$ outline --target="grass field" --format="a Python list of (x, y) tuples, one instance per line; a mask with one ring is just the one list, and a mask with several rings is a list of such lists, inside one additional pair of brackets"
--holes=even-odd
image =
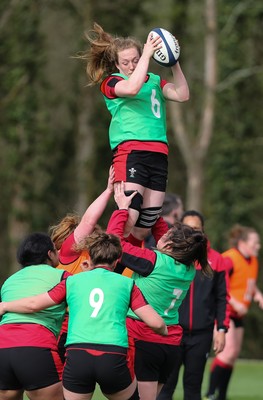
[[(228, 400), (263, 400), (263, 361), (242, 360), (238, 360), (231, 379), (228, 394)], [(208, 362), (204, 378), (203, 387), (203, 393), (204, 395), (207, 388), (207, 384), (209, 375), (209, 370), (210, 362)], [(174, 399), (178, 400), (183, 399), (181, 390), (181, 396), (178, 391), (178, 395), (174, 396)]]
[[(256, 361), (238, 360), (234, 371), (232, 377), (230, 384), (228, 395), (228, 400), (263, 400), (263, 361)], [(173, 400), (183, 400), (183, 393), (181, 379), (179, 381), (178, 387), (174, 396)], [(208, 362), (207, 367), (205, 373), (203, 385), (203, 395), (207, 387), (207, 383), (208, 379), (210, 362)], [(104, 398), (99, 389), (97, 389), (93, 397), (93, 400), (103, 400)], [(24, 400), (27, 400), (26, 396)]]

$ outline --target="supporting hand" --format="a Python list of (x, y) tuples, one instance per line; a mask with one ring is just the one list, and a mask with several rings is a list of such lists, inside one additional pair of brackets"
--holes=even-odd
[(109, 175), (108, 179), (107, 188), (112, 194), (114, 190), (114, 185), (115, 173), (114, 168), (112, 165), (109, 170)]
[(133, 198), (137, 193), (136, 189), (131, 195), (127, 196), (125, 195), (124, 188), (124, 183), (123, 181), (121, 182), (117, 182), (114, 187), (114, 198), (117, 205), (119, 209), (124, 209), (128, 210), (129, 206), (130, 205)]

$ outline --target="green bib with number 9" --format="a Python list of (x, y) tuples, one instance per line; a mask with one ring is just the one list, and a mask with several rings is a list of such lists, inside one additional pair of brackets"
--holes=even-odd
[(95, 268), (94, 270), (85, 272), (69, 277), (66, 284), (67, 301), (69, 308), (69, 322), (67, 340), (66, 345), (80, 343), (107, 344), (128, 347), (128, 343), (126, 325), (126, 317), (130, 302), (131, 293), (134, 283), (132, 279), (117, 274), (101, 268)]

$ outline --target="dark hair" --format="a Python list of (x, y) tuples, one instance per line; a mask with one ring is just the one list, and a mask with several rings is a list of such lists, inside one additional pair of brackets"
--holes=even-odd
[(122, 253), (122, 248), (120, 240), (118, 236), (104, 232), (99, 232), (99, 231), (91, 234), (83, 239), (79, 245), (73, 247), (78, 251), (87, 250), (87, 251), (94, 266), (103, 264), (107, 264), (111, 266), (113, 263), (119, 259)]
[(172, 257), (177, 261), (188, 266), (197, 262), (199, 263), (201, 267), (203, 272), (205, 276), (212, 277), (212, 270), (207, 260), (207, 237), (203, 232), (194, 230), (194, 229), (187, 225), (185, 225), (177, 221), (174, 226), (165, 234), (163, 238), (166, 244), (163, 248), (159, 251), (168, 255)]
[(235, 224), (231, 229), (229, 233), (229, 243), (230, 247), (236, 247), (238, 246), (238, 242), (241, 240), (246, 242), (250, 233), (257, 233), (257, 232), (254, 228), (240, 225), (241, 224)]
[(49, 259), (48, 252), (54, 250), (54, 245), (49, 235), (40, 232), (36, 232), (29, 235), (24, 239), (18, 248), (17, 253), (17, 260), (22, 268), (28, 266), (32, 265), (36, 265), (45, 263)]
[(184, 212), (181, 218), (181, 222), (183, 223), (184, 218), (185, 218), (189, 216), (195, 217), (199, 218), (200, 221), (203, 229), (204, 225), (204, 219), (203, 215), (199, 212), (195, 210), (189, 210)]
[(172, 193), (166, 193), (165, 196), (162, 208), (161, 216), (165, 216), (171, 213), (171, 211), (178, 208), (182, 205), (182, 201), (179, 195)]

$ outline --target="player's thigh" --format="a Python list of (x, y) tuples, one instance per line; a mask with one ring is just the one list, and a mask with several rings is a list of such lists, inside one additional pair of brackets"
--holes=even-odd
[(165, 196), (165, 192), (153, 190), (148, 188), (146, 188), (144, 192), (142, 208), (158, 207), (162, 207)]
[(144, 381), (138, 381), (138, 388), (139, 392), (140, 400), (152, 400), (156, 399), (159, 390), (158, 389), (158, 382), (156, 381), (148, 381), (150, 382)]
[(3, 400), (23, 400), (23, 390), (0, 390), (0, 399)]
[(93, 392), (91, 393), (84, 393), (86, 394), (80, 393), (75, 393), (68, 390), (64, 388), (63, 387), (64, 400), (90, 400), (92, 398), (93, 394)]
[(48, 399), (57, 400), (64, 400), (63, 391), (61, 382), (60, 382), (53, 385), (36, 390), (30, 391), (26, 391), (27, 397), (28, 395), (29, 400), (44, 400)]
[(231, 319), (230, 321), (230, 325), (227, 334), (226, 332), (226, 337), (224, 350), (220, 353), (219, 353), (217, 357), (222, 361), (228, 364), (233, 364), (238, 356), (240, 352), (243, 340), (244, 331), (244, 327), (242, 326), (236, 326), (235, 322)]

